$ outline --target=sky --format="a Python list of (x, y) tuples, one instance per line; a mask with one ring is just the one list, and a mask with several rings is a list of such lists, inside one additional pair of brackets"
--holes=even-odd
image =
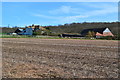
[(119, 0), (2, 0), (2, 2), (119, 2)]
[(118, 3), (116, 2), (2, 2), (2, 24), (0, 24), (0, 25), (5, 26), (9, 26), (7, 25), (14, 26), (18, 26), (20, 27), (29, 25), (34, 24), (45, 26), (52, 25), (59, 25), (63, 24), (77, 22), (75, 23), (90, 22), (114, 22), (118, 21)]

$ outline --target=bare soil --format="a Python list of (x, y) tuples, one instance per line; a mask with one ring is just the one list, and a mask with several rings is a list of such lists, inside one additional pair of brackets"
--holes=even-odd
[(2, 74), (3, 78), (54, 78), (58, 77), (65, 78), (117, 78), (118, 76), (118, 41), (106, 40), (93, 40), (65, 39), (37, 39), (19, 38), (3, 38), (2, 41), (2, 63), (3, 69)]

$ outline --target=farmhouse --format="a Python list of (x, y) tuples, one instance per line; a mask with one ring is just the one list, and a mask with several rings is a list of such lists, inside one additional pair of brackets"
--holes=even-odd
[(24, 29), (18, 29), (14, 32), (17, 33), (19, 35), (32, 35), (33, 33), (33, 29), (31, 28), (26, 28)]
[(94, 35), (93, 36), (97, 38), (100, 38), (106, 36), (114, 36), (110, 30), (109, 28), (95, 28), (91, 29), (84, 29), (81, 33), (81, 35), (86, 36), (87, 36), (89, 32), (94, 32)]
[(34, 24), (31, 26), (26, 26), (26, 28), (19, 28), (14, 32), (17, 33), (19, 35), (33, 35), (33, 33), (39, 30), (42, 30), (42, 32), (47, 30), (45, 28), (38, 25), (34, 25)]

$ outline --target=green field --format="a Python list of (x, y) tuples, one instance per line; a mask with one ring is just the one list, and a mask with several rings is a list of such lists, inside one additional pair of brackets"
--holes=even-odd
[(85, 38), (63, 38), (56, 36), (34, 36), (22, 35), (12, 35), (0, 34), (0, 38), (33, 38), (46, 39), (73, 39), (86, 40), (107, 40), (105, 39), (97, 39), (93, 38), (95, 39)]

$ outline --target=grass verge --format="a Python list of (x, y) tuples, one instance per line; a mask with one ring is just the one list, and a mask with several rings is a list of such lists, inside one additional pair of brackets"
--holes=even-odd
[[(33, 38), (46, 39), (73, 39), (86, 40), (107, 40), (105, 39), (97, 39), (93, 38), (95, 39), (85, 38), (70, 38), (66, 37), (68, 38), (63, 38), (55, 36), (34, 36), (22, 35), (0, 35), (0, 38)], [(117, 41), (119, 41), (118, 39)], [(116, 41), (116, 40), (115, 39), (115, 41)]]

